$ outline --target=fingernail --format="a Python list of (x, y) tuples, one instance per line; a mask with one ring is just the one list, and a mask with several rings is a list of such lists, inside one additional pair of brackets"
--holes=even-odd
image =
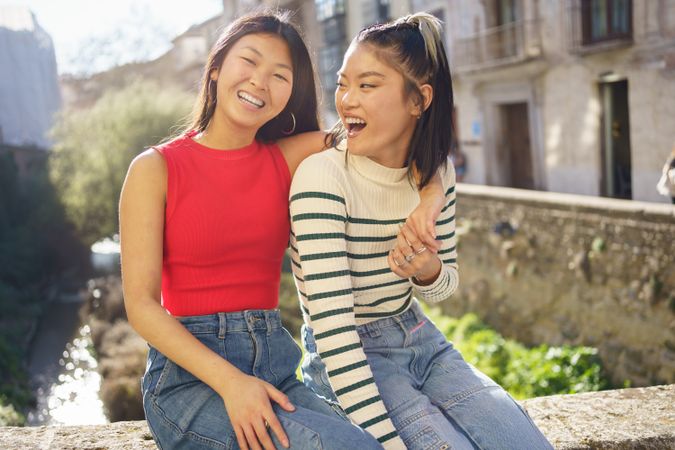
[(285, 441), (282, 441), (282, 445), (286, 448), (289, 448), (290, 446), (289, 442), (287, 440), (283, 440)]

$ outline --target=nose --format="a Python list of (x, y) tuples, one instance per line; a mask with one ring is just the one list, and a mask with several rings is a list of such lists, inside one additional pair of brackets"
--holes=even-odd
[(357, 92), (355, 92), (351, 87), (346, 89), (342, 92), (338, 91), (339, 100), (341, 105), (345, 108), (352, 108), (357, 106), (358, 104)]
[(265, 74), (264, 74), (259, 70), (253, 70), (250, 77), (249, 82), (252, 86), (262, 90), (266, 90), (267, 83)]

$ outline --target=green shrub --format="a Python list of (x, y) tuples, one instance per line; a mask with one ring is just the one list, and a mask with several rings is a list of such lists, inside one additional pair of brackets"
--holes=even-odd
[(3, 398), (0, 395), (0, 426), (21, 426), (25, 425), (25, 418), (21, 413), (17, 412), (12, 404), (6, 404)]
[(472, 364), (507, 390), (510, 394), (519, 399), (549, 395), (585, 392), (601, 390), (609, 387), (609, 383), (603, 375), (601, 362), (594, 348), (579, 346), (550, 347), (546, 345), (529, 348), (515, 341), (506, 339), (488, 327), (474, 314), (467, 314), (458, 319), (442, 315), (439, 309), (427, 309), (427, 313), (437, 326), (462, 354), (466, 361)]

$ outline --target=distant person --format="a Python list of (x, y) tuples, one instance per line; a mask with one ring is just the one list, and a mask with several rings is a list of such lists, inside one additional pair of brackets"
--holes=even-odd
[[(552, 449), (551, 445), (516, 401), (491, 379), (470, 365), (425, 315), (412, 291), (431, 304), (448, 298), (458, 286), (457, 241), (455, 233), (455, 172), (448, 160), (451, 138), (446, 127), (452, 111), (452, 86), (439, 20), (427, 14), (420, 13), (363, 29), (350, 44), (338, 74), (335, 102), (340, 121), (333, 134), (335, 147), (307, 158), (299, 167), (291, 185), (291, 205), (293, 265), (304, 317), (303, 341), (307, 354), (302, 366), (304, 382), (322, 396), (339, 403), (352, 421), (365, 427), (392, 426), (409, 450), (440, 449)], [(436, 228), (441, 249), (436, 251), (418, 239), (404, 222), (419, 200), (419, 189), (439, 170), (446, 197)], [(420, 183), (410, 183), (413, 162), (420, 171)]]
[(675, 146), (667, 159), (662, 170), (662, 175), (657, 184), (657, 191), (662, 195), (670, 197), (672, 204), (675, 204)]
[[(120, 224), (123, 283), (126, 310), (130, 324), (150, 345), (147, 368), (142, 380), (143, 404), (149, 427), (160, 449), (240, 448), (245, 449), (375, 449), (392, 436), (372, 436), (350, 423), (336, 410), (297, 380), (295, 374), (302, 353), (290, 335), (282, 326), (277, 307), (282, 258), (289, 239), (288, 195), (292, 175), (303, 158), (322, 149), (325, 133), (318, 131), (316, 91), (312, 66), (307, 48), (285, 13), (255, 13), (236, 20), (221, 35), (208, 56), (193, 122), (186, 133), (156, 148), (145, 151), (131, 163), (120, 198)], [(408, 223), (429, 237), (443, 197), (432, 187)]]
[(452, 162), (455, 169), (456, 179), (457, 182), (463, 182), (466, 174), (467, 168), (467, 163), (465, 154), (461, 150), (458, 144), (456, 142), (452, 147), (450, 158)]

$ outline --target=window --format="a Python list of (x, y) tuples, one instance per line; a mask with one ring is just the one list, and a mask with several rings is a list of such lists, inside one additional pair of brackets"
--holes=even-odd
[(581, 8), (582, 20), (583, 44), (587, 45), (605, 41), (632, 37), (632, 4), (631, 0), (582, 0)]
[(315, 5), (316, 9), (317, 19), (320, 22), (333, 17), (340, 15), (344, 15), (345, 11), (345, 4), (344, 0), (315, 0)]

